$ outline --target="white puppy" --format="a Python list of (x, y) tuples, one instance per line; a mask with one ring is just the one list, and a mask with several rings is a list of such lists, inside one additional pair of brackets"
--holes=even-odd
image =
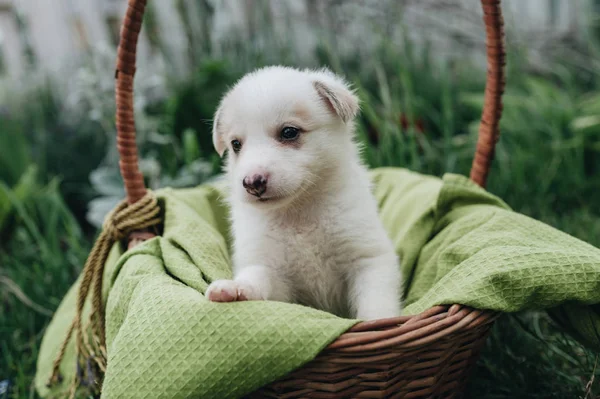
[(401, 311), (401, 277), (397, 256), (379, 218), (377, 205), (370, 190), (370, 178), (360, 160), (358, 148), (354, 141), (354, 119), (359, 109), (358, 99), (343, 80), (327, 70), (311, 71), (276, 66), (260, 69), (243, 77), (223, 98), (214, 118), (213, 143), (220, 156), (227, 150), (226, 174), (231, 188), (229, 197), (234, 241), (234, 279), (214, 281), (205, 294), (211, 301), (224, 302), (248, 300), (271, 300), (302, 304), (343, 316), (365, 320), (398, 316)]

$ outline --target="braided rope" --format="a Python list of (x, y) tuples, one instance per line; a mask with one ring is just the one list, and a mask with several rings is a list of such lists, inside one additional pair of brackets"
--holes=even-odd
[[(155, 226), (161, 222), (158, 201), (152, 192), (148, 191), (142, 198), (130, 205), (126, 199), (119, 203), (106, 218), (102, 231), (96, 241), (82, 271), (82, 278), (77, 297), (76, 306), (76, 315), (61, 346), (54, 362), (51, 376), (48, 382), (48, 387), (62, 380), (59, 369), (69, 342), (75, 332), (76, 342), (77, 372), (72, 382), (70, 390), (70, 398), (74, 395), (77, 387), (84, 379), (100, 387), (100, 382), (93, 379), (89, 361), (93, 361), (102, 374), (106, 368), (106, 344), (104, 311), (102, 299), (102, 288), (104, 268), (110, 250), (114, 244), (128, 236), (132, 232), (149, 228)], [(91, 308), (89, 320), (82, 329), (82, 322), (83, 308), (91, 290)], [(83, 332), (88, 330), (91, 334), (91, 341)]]

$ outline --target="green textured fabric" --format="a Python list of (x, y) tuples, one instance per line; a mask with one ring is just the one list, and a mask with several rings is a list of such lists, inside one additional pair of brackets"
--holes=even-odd
[[(227, 211), (222, 204), (223, 186), (212, 184), (192, 189), (176, 190), (167, 189), (157, 192), (164, 210), (164, 234), (122, 255), (119, 245), (113, 248), (105, 273), (105, 287), (108, 363), (102, 397), (111, 398), (193, 397), (224, 398), (239, 397), (284, 375), (308, 361), (355, 322), (302, 306), (273, 302), (210, 303), (202, 296), (210, 280), (231, 277)], [(513, 212), (502, 201), (481, 189), (462, 176), (446, 175), (440, 179), (393, 168), (383, 168), (372, 171), (381, 217), (401, 257), (405, 282), (406, 314), (415, 314), (437, 304), (459, 303), (479, 308), (510, 312), (528, 309), (549, 309), (554, 318), (586, 344), (600, 349), (598, 304), (600, 300), (600, 250), (539, 222)], [(40, 349), (36, 387), (43, 397), (63, 391), (74, 373), (74, 351), (70, 346), (61, 368), (66, 382), (50, 391), (45, 386), (54, 358), (74, 312), (77, 282), (62, 302), (46, 332)]]

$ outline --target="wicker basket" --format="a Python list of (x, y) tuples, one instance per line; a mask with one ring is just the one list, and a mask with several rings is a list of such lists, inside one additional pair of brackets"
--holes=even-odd
[[(312, 361), (282, 379), (262, 388), (249, 396), (259, 398), (298, 398), (302, 397), (319, 398), (402, 398), (457, 397), (462, 393), (470, 368), (476, 360), (491, 326), (498, 315), (494, 312), (472, 309), (459, 305), (434, 307), (414, 317), (403, 317), (359, 323), (342, 335), (325, 349)], [(133, 106), (133, 83), (135, 71), (137, 41), (147, 0), (129, 0), (129, 5), (124, 21), (118, 53), (116, 76), (116, 88), (118, 144), (121, 171), (129, 204), (133, 204), (147, 194), (143, 178), (138, 167)], [(485, 21), (488, 67), (484, 106), (475, 156), (470, 174), (471, 180), (484, 187), (499, 133), (498, 125), (502, 110), (501, 98), (504, 87), (504, 34), (500, 0), (481, 0)], [(131, 233), (129, 238), (131, 246), (152, 236), (149, 231)]]

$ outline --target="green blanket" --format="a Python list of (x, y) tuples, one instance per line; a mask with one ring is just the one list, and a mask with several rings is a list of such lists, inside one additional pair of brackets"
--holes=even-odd
[[(165, 189), (157, 192), (165, 213), (164, 235), (148, 241), (123, 255), (118, 245), (113, 248), (105, 273), (105, 287), (108, 364), (103, 387), (103, 398), (197, 397), (224, 398), (239, 397), (286, 374), (310, 360), (323, 348), (356, 322), (297, 305), (271, 302), (210, 303), (202, 296), (210, 280), (231, 277), (227, 211), (222, 204), (223, 188), (219, 183), (191, 189)], [(462, 176), (446, 175), (441, 179), (421, 175), (400, 169), (386, 168), (371, 171), (382, 219), (401, 257), (406, 286), (406, 313), (415, 314), (435, 305), (459, 303), (479, 308), (510, 312), (528, 309), (550, 309), (555, 318), (586, 344), (600, 349), (598, 304), (600, 300), (600, 250), (532, 219), (510, 211), (502, 201), (479, 188)], [(45, 334), (39, 354), (36, 388), (43, 397), (66, 388), (74, 371), (74, 349), (69, 347), (61, 369), (66, 381), (51, 392), (45, 385), (59, 345), (74, 314), (76, 283), (62, 302)]]

